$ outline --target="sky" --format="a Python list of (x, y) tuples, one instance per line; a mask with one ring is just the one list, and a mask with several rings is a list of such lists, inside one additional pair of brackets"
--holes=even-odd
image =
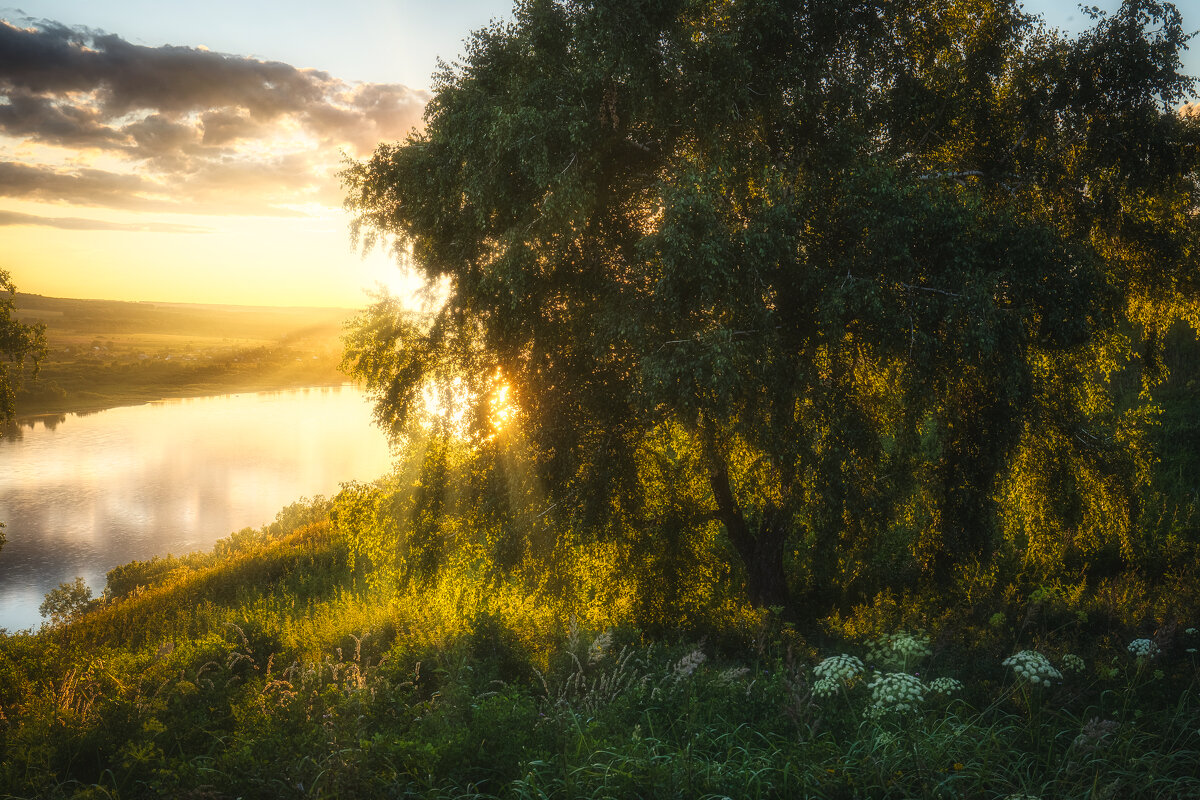
[[(511, 14), (511, 0), (340, 0), (336, 3), (301, 0), (32, 0), (6, 8), (0, 0), (0, 263), (21, 291), (61, 297), (262, 305), (363, 307), (379, 285), (399, 294), (412, 290), (385, 252), (362, 256), (352, 248), (338, 180), (344, 157), (365, 158), (379, 142), (401, 140), (420, 120), (438, 60), (454, 61), (470, 32)], [(1073, 3), (1043, 1), (1025, 5), (1053, 26), (1073, 34), (1089, 22)], [(1200, 0), (1177, 2), (1187, 27), (1200, 25)], [(1199, 49), (1187, 53), (1186, 71), (1200, 75)], [(1117, 3), (1094, 3), (1111, 11)]]

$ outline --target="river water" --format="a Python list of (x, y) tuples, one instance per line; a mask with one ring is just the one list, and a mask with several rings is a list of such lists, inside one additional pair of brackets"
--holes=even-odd
[(245, 527), (257, 527), (272, 521), (281, 508), (304, 497), (334, 494), (342, 481), (375, 479), (388, 471), (391, 459), (385, 436), (372, 424), (370, 404), (361, 390), (348, 386), (169, 400), (81, 415), (72, 414), (24, 422), (0, 436), (0, 516), (7, 542), (0, 551), (0, 627), (13, 631), (40, 625), (38, 608), (47, 592), (82, 575), (98, 596), (110, 568), (130, 561), (210, 549), (215, 541)]

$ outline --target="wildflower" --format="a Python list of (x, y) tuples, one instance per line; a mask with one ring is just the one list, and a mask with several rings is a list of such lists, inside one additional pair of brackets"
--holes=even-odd
[(1073, 741), (1073, 746), (1084, 752), (1093, 752), (1107, 745), (1106, 739), (1117, 731), (1121, 724), (1114, 720), (1105, 720), (1098, 717), (1094, 717), (1085, 724), (1080, 733)]
[(731, 686), (740, 683), (750, 670), (746, 667), (736, 667), (723, 670), (717, 676), (716, 683), (720, 685)]
[(1144, 638), (1132, 640), (1128, 646), (1128, 651), (1138, 659), (1148, 659), (1153, 658), (1159, 654), (1160, 650), (1158, 646), (1154, 641)]
[(1190, 627), (1185, 630), (1186, 635), (1196, 635), (1198, 630), (1194, 627)]
[(1002, 665), (1012, 667), (1018, 678), (1029, 682), (1035, 685), (1048, 685), (1051, 680), (1061, 680), (1062, 676), (1060, 672), (1052, 666), (1049, 660), (1042, 654), (1036, 651), (1024, 650), (1002, 661)]
[(1085, 669), (1085, 663), (1082, 658), (1074, 654), (1065, 654), (1062, 658), (1062, 669), (1077, 673), (1082, 673)]
[(841, 685), (839, 681), (833, 678), (822, 678), (813, 685), (813, 695), (820, 697), (827, 697), (837, 692)]
[(675, 678), (682, 679), (688, 677), (707, 659), (705, 655), (698, 647), (677, 662), (674, 666)]
[(872, 694), (874, 715), (877, 716), (885, 712), (892, 711), (898, 712), (915, 711), (925, 698), (926, 688), (919, 678), (906, 673), (886, 673), (877, 677), (869, 684)]
[(896, 652), (906, 657), (922, 657), (928, 655), (932, 652), (928, 649), (929, 637), (908, 634), (903, 632), (893, 637), (892, 646)]
[(929, 689), (934, 693), (948, 696), (956, 693), (962, 690), (963, 686), (961, 682), (955, 679), (947, 677), (934, 679), (929, 685)]
[(820, 679), (827, 679), (837, 682), (848, 683), (864, 671), (864, 665), (858, 657), (844, 654), (834, 656), (828, 657), (814, 667), (814, 674)]
[(911, 633), (903, 630), (893, 634), (886, 634), (868, 643), (868, 659), (889, 668), (905, 669), (910, 665), (931, 654), (929, 637), (920, 633)]
[(611, 629), (607, 629), (596, 636), (590, 645), (588, 651), (588, 663), (593, 665), (599, 662), (613, 643), (613, 634)]

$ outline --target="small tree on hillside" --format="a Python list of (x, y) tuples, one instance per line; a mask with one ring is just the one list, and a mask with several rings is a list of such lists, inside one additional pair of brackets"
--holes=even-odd
[(31, 325), (23, 323), (15, 318), (15, 298), (16, 290), (7, 271), (0, 269), (0, 358), (0, 413), (0, 424), (10, 421), (15, 413), (15, 388), (20, 384), (27, 361), (32, 361), (35, 373), (40, 359), (45, 353), (45, 330), (43, 324)]
[(58, 626), (78, 617), (88, 609), (93, 603), (91, 590), (82, 577), (77, 577), (73, 583), (64, 582), (46, 595), (39, 607), (39, 614), (48, 620), (52, 626)]

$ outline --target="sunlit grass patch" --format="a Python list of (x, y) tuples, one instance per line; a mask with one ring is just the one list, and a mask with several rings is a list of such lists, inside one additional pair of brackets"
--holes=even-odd
[(652, 633), (639, 624), (635, 582), (612, 584), (614, 550), (565, 535), (557, 559), (573, 559), (568, 580), (538, 579), (536, 558), (498, 570), (469, 539), (443, 553), (436, 572), (401, 574), (394, 563), (356, 557), (355, 531), (325, 518), (333, 504), (320, 500), (289, 508), (272, 527), (235, 533), (208, 553), (127, 565), (110, 575), (109, 600), (54, 628), (0, 640), (0, 789), (19, 797), (145, 797), (207, 792), (213, 797), (454, 797), (701, 796), (1002, 798), (1021, 794), (1046, 798), (1200, 796), (1194, 765), (1199, 758), (1196, 629), (1183, 623), (1151, 635), (1110, 627), (1103, 636), (1090, 635), (1094, 622), (1044, 591), (996, 599), (969, 616), (932, 615), (916, 595), (880, 597), (875, 619), (866, 605), (821, 628), (798, 629), (779, 609), (760, 611), (715, 593), (691, 606), (691, 625)]

